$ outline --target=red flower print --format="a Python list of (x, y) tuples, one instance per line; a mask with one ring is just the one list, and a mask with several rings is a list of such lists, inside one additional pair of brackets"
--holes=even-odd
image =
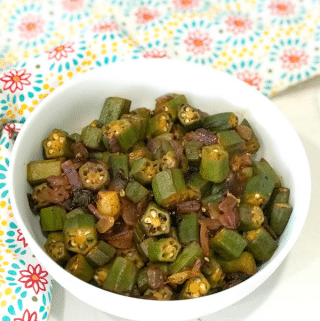
[(73, 44), (72, 42), (68, 42), (66, 43), (58, 46), (51, 50), (46, 51), (46, 53), (49, 53), (48, 58), (49, 59), (55, 59), (58, 61), (63, 57), (67, 58), (68, 57), (68, 53), (74, 52), (74, 49), (72, 48)]
[(235, 35), (242, 33), (244, 33), (248, 30), (251, 30), (252, 28), (252, 21), (245, 17), (237, 16), (238, 15), (234, 16), (229, 16), (226, 21), (225, 21), (228, 26), (227, 29), (227, 31), (231, 32)]
[(80, 9), (84, 6), (84, 0), (63, 0), (62, 3), (62, 7), (67, 10), (70, 11), (76, 11)]
[[(4, 127), (3, 129), (7, 131), (9, 136), (9, 139), (15, 140), (18, 134), (20, 129), (16, 127), (14, 123), (7, 123)], [(18, 233), (20, 233), (20, 229), (19, 228)]]
[(159, 12), (156, 10), (152, 10), (146, 7), (141, 7), (143, 8), (139, 8), (135, 15), (137, 18), (136, 22), (139, 24), (145, 24), (151, 21), (160, 16)]
[(28, 15), (23, 17), (20, 22), (18, 28), (20, 32), (20, 36), (21, 38), (29, 40), (30, 39), (35, 38), (40, 34), (44, 32), (44, 29), (43, 29), (45, 22), (40, 15), (34, 15), (30, 14)]
[(193, 9), (199, 6), (200, 2), (200, 0), (173, 0), (173, 3), (177, 9), (181, 9), (186, 10)]
[(17, 89), (19, 90), (23, 90), (23, 85), (29, 85), (31, 84), (29, 80), (27, 79), (29, 79), (31, 75), (30, 73), (26, 73), (25, 69), (18, 70), (14, 69), (12, 69), (8, 72), (4, 73), (4, 75), (0, 80), (6, 83), (5, 84), (3, 88), (5, 90), (9, 89), (13, 94)]
[(23, 246), (24, 248), (28, 246), (28, 244), (26, 242), (25, 238), (21, 232), (21, 231), (19, 228), (17, 231), (18, 234), (17, 241), (19, 241), (23, 242)]
[(259, 75), (258, 72), (250, 72), (249, 70), (245, 70), (245, 71), (237, 73), (237, 78), (243, 81), (252, 86), (256, 87), (257, 90), (261, 90), (259, 86), (262, 81), (262, 79)]
[(112, 32), (118, 30), (118, 25), (113, 21), (100, 21), (100, 22), (93, 26), (93, 32), (97, 32), (102, 33)]
[(280, 58), (283, 62), (282, 67), (285, 69), (293, 70), (294, 69), (298, 69), (302, 67), (303, 65), (307, 65), (308, 59), (309, 57), (304, 50), (300, 50), (295, 48), (292, 48), (285, 50), (283, 54)]
[(210, 50), (210, 44), (212, 40), (209, 36), (209, 32), (200, 32), (199, 30), (195, 30), (188, 33), (188, 38), (184, 40), (184, 42), (187, 46), (187, 52), (191, 52), (196, 55), (205, 53), (205, 52)]
[(12, 321), (36, 321), (38, 320), (37, 315), (36, 311), (35, 313), (34, 311), (31, 315), (29, 311), (30, 310), (25, 310), (24, 314), (23, 314), (22, 318), (16, 318)]
[(273, 0), (269, 6), (270, 11), (271, 9), (271, 14), (274, 15), (283, 16), (287, 16), (291, 14), (294, 14), (294, 10), (295, 6), (292, 1), (284, 0)]
[(27, 270), (18, 271), (22, 276), (18, 281), (25, 283), (25, 288), (30, 288), (32, 287), (36, 294), (38, 294), (40, 290), (45, 291), (46, 289), (45, 284), (49, 283), (48, 282), (45, 277), (48, 275), (48, 272), (44, 271), (39, 264), (34, 267), (33, 266), (29, 264)]
[(155, 49), (153, 49), (149, 51), (145, 51), (145, 52), (143, 56), (145, 58), (166, 58), (164, 57), (171, 58), (167, 55), (167, 51), (165, 50), (160, 50), (153, 48)]

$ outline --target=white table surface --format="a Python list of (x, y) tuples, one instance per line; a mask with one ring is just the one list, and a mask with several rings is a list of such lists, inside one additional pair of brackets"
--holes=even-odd
[[(317, 183), (320, 179), (320, 77), (301, 84), (273, 97), (272, 100), (291, 122), (302, 140), (308, 156), (311, 169), (312, 183), (312, 195), (309, 213), (303, 230), (296, 244), (285, 260), (269, 279), (250, 295), (233, 305), (214, 314), (196, 319), (203, 321), (292, 321), (300, 320), (320, 321), (319, 307), (320, 303), (320, 191), (317, 187)], [(55, 283), (52, 306), (49, 321), (126, 321), (114, 316), (108, 315), (84, 303), (62, 288), (59, 284)]]

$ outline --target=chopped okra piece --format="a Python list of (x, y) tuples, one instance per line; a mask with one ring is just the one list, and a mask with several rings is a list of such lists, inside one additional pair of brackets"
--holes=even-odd
[(32, 199), (35, 203), (36, 208), (41, 208), (46, 207), (50, 205), (50, 203), (42, 197), (42, 191), (49, 188), (47, 184), (48, 183), (42, 183), (42, 184), (35, 186), (32, 193)]
[(227, 260), (232, 260), (238, 258), (246, 247), (248, 242), (236, 231), (223, 228), (213, 237), (210, 238), (209, 242), (211, 249), (217, 253), (223, 258)]
[(113, 263), (110, 269), (106, 279), (103, 286), (104, 289), (113, 292), (120, 294), (129, 294), (131, 291), (136, 281), (136, 277), (137, 275), (138, 269), (134, 263), (125, 258), (121, 257), (117, 257)]
[(204, 262), (203, 266), (201, 267), (201, 271), (204, 275), (210, 284), (211, 288), (215, 288), (221, 286), (223, 282), (225, 275), (220, 264), (213, 258), (211, 257), (212, 258), (207, 258)]
[(247, 141), (245, 143), (244, 153), (255, 154), (260, 148), (260, 143), (247, 119), (243, 119), (243, 120), (241, 123), (241, 125), (245, 126), (251, 129), (252, 131), (251, 138)]
[(282, 234), (290, 218), (293, 209), (292, 208), (289, 204), (285, 203), (275, 203), (272, 207), (270, 217), (270, 226), (273, 231), (279, 236)]
[(173, 295), (173, 290), (168, 286), (164, 286), (163, 288), (155, 290), (156, 289), (148, 289), (144, 294), (144, 295), (146, 298), (151, 297), (152, 299), (159, 300), (171, 300), (171, 299)]
[(92, 279), (94, 270), (92, 266), (90, 265), (82, 254), (78, 254), (74, 256), (68, 261), (66, 268), (67, 271), (76, 277), (86, 282), (88, 282)]
[(135, 247), (132, 248), (124, 250), (117, 250), (117, 256), (123, 257), (135, 264), (138, 269), (142, 268), (144, 266), (144, 262), (142, 258), (139, 253)]
[(185, 147), (185, 152), (188, 163), (192, 166), (199, 166), (201, 161), (201, 152), (203, 145), (201, 142), (197, 141), (188, 141)]
[(171, 151), (168, 151), (160, 160), (160, 166), (161, 170), (164, 170), (172, 168), (177, 168), (179, 164), (178, 160), (176, 157), (175, 153)]
[(163, 275), (166, 276), (170, 275), (169, 274), (169, 263), (163, 263), (157, 262), (159, 263), (154, 263), (153, 265), (161, 270)]
[(103, 266), (96, 269), (93, 274), (93, 278), (96, 283), (100, 286), (104, 286), (103, 285), (106, 279), (110, 269), (112, 265), (112, 263), (110, 263), (108, 264)]
[(120, 201), (118, 195), (115, 191), (112, 191), (100, 190), (97, 195), (97, 202), (96, 200), (97, 209), (101, 215), (105, 216), (109, 216), (113, 217), (117, 215), (120, 211)]
[(149, 119), (148, 128), (148, 134), (153, 137), (157, 136), (164, 133), (169, 133), (173, 124), (168, 113), (162, 112)]
[(242, 203), (239, 207), (240, 227), (241, 231), (247, 231), (259, 228), (264, 221), (264, 215), (262, 210), (259, 206), (251, 204), (246, 203)]
[(130, 168), (132, 168), (135, 161), (139, 160), (140, 159), (145, 158), (151, 160), (153, 159), (153, 157), (150, 151), (145, 147), (141, 147), (139, 148), (134, 150), (130, 153), (129, 154), (129, 164)]
[(86, 188), (95, 191), (99, 190), (104, 187), (108, 184), (110, 180), (110, 176), (106, 166), (103, 165), (99, 163), (89, 162), (87, 162), (81, 166), (79, 170), (79, 176), (84, 188)]
[(275, 240), (271, 236), (263, 227), (259, 227), (258, 229), (252, 230), (244, 233), (244, 237), (248, 243), (247, 247), (247, 251), (250, 252), (257, 261), (264, 262), (270, 259), (277, 248), (277, 244)]
[(191, 190), (195, 191), (198, 198), (204, 198), (209, 195), (211, 190), (212, 184), (210, 181), (203, 179), (199, 172), (196, 172), (192, 174), (187, 182), (187, 187), (193, 189)]
[(176, 120), (178, 112), (179, 107), (183, 104), (187, 104), (187, 100), (185, 96), (184, 95), (174, 94), (167, 94), (167, 95), (160, 97), (156, 100), (156, 103), (155, 114), (160, 114), (158, 113), (164, 112), (168, 113), (173, 121)]
[(171, 237), (177, 240), (178, 242), (179, 240), (178, 235), (176, 229), (173, 227), (171, 227), (168, 234), (167, 233), (167, 237)]
[(80, 214), (87, 214), (89, 213), (83, 210), (83, 209), (79, 207), (80, 208), (77, 208), (73, 210), (66, 214), (66, 219), (68, 219)]
[(157, 173), (152, 181), (152, 186), (153, 194), (156, 200), (159, 205), (164, 207), (168, 207), (186, 199), (188, 196), (188, 191), (186, 187), (183, 175), (181, 170), (176, 168), (170, 168), (172, 169), (165, 170)]
[(102, 127), (102, 141), (105, 146), (109, 151), (110, 145), (109, 140), (115, 138), (118, 144), (122, 151), (126, 152), (130, 148), (137, 142), (139, 138), (135, 128), (128, 119), (121, 119), (113, 121)]
[(149, 254), (148, 250), (149, 246), (150, 243), (155, 241), (158, 240), (154, 237), (149, 237), (145, 239), (136, 247), (144, 260), (147, 261), (149, 260)]
[(144, 158), (137, 160), (133, 165), (129, 174), (129, 176), (135, 177), (133, 178), (140, 183), (140, 184), (145, 185), (151, 182), (155, 176), (159, 171), (159, 163), (156, 161), (152, 161), (148, 159)]
[(156, 241), (152, 242), (150, 242), (148, 248), (149, 260), (152, 262), (174, 262), (181, 248), (181, 246), (176, 239), (170, 237), (168, 238), (162, 238)]
[(254, 176), (256, 175), (263, 174), (269, 178), (274, 180), (275, 186), (277, 188), (281, 187), (281, 180), (280, 178), (275, 171), (271, 166), (265, 159), (261, 159), (258, 163), (258, 161), (253, 161), (253, 167), (252, 165), (253, 170), (253, 174)]
[(202, 155), (200, 167), (200, 174), (203, 179), (216, 183), (222, 182), (228, 177), (229, 173), (229, 153), (222, 149), (220, 145), (214, 145), (212, 146), (207, 146), (203, 147), (202, 151)]
[(262, 174), (251, 177), (247, 182), (243, 196), (244, 201), (251, 204), (259, 206), (261, 206), (265, 205), (268, 201), (273, 191), (275, 185), (274, 180)]
[(187, 130), (180, 124), (173, 124), (172, 129), (171, 127), (171, 132), (173, 135), (174, 139), (178, 140), (182, 140), (184, 136), (187, 132)]
[(203, 122), (203, 128), (210, 130), (212, 132), (219, 132), (232, 129), (233, 128), (237, 127), (238, 123), (238, 117), (232, 112), (223, 112), (225, 113), (220, 113), (209, 116), (206, 117)]
[(91, 249), (86, 256), (87, 261), (94, 267), (100, 267), (108, 263), (114, 256), (116, 252), (116, 249), (107, 243), (103, 241), (99, 241), (96, 245), (96, 246)]
[(77, 133), (73, 133), (68, 136), (72, 141), (77, 142), (81, 142), (81, 135)]
[(72, 157), (73, 153), (71, 149), (72, 140), (69, 139), (67, 133), (57, 129), (54, 129), (51, 133), (42, 143), (44, 149), (45, 155), (47, 159), (63, 157)]
[(193, 241), (195, 241), (199, 242), (199, 230), (200, 230), (198, 222), (198, 217), (197, 213), (190, 213), (192, 214), (184, 215), (180, 223), (178, 230), (178, 232), (180, 243), (184, 245), (189, 243)]
[(202, 203), (205, 205), (209, 203), (214, 203), (219, 204), (224, 198), (222, 194), (221, 193), (217, 193), (215, 194), (211, 194), (207, 196), (202, 199)]
[(129, 112), (131, 104), (131, 101), (123, 98), (117, 97), (108, 97), (105, 102), (100, 114), (99, 121), (99, 123), (104, 124), (104, 125), (109, 123), (112, 121), (117, 120), (124, 114), (130, 113)]
[(255, 274), (257, 269), (255, 260), (252, 254), (248, 252), (244, 251), (239, 258), (229, 261), (219, 260), (220, 265), (221, 265), (224, 272), (227, 273), (241, 272), (246, 274), (251, 275)]
[(50, 232), (48, 236), (46, 243), (44, 245), (46, 251), (49, 256), (56, 262), (61, 265), (65, 263), (65, 262), (69, 260), (70, 256), (66, 248), (64, 241), (64, 237), (63, 232)]
[(274, 204), (277, 203), (288, 203), (289, 201), (290, 194), (290, 190), (289, 188), (281, 187), (280, 188), (276, 188), (274, 191), (274, 195), (271, 197)]
[(201, 274), (198, 276), (196, 276), (186, 281), (186, 282), (181, 292), (180, 297), (182, 299), (189, 299), (196, 298), (204, 296), (208, 293), (210, 289), (210, 285), (207, 279)]
[(34, 161), (33, 161), (27, 164), (27, 181), (32, 185), (37, 185), (46, 182), (47, 178), (51, 176), (57, 176), (61, 174), (62, 170), (61, 164), (63, 163), (64, 159), (48, 159), (50, 160)]
[(137, 203), (146, 196), (149, 192), (144, 186), (139, 183), (135, 181), (133, 181), (128, 183), (125, 189), (125, 194), (128, 199), (135, 203)]
[(147, 118), (145, 118), (138, 114), (135, 115), (131, 114), (125, 114), (120, 118), (129, 120), (129, 121), (134, 127), (137, 134), (137, 139), (140, 140), (145, 140), (147, 134), (149, 117)]
[(245, 141), (239, 136), (235, 130), (230, 130), (226, 131), (218, 132), (217, 135), (219, 142), (220, 145), (231, 155), (242, 152), (245, 147)]
[(136, 245), (140, 244), (147, 236), (145, 232), (145, 230), (141, 222), (139, 221), (134, 225), (133, 232), (133, 241), (135, 244)]
[(199, 243), (195, 242), (191, 242), (191, 243), (187, 245), (177, 257), (175, 261), (171, 264), (170, 269), (169, 267), (170, 274), (174, 274), (180, 272), (186, 268), (192, 267), (196, 260), (203, 257), (203, 253)]
[(107, 151), (103, 152), (90, 152), (89, 156), (90, 156), (91, 159), (99, 160), (104, 162), (104, 163), (108, 164), (108, 163), (111, 153)]
[(95, 226), (95, 220), (93, 216), (89, 214), (80, 214), (66, 220), (64, 225), (64, 229), (65, 243), (68, 250), (85, 255), (97, 244), (97, 232)]
[(192, 107), (188, 104), (184, 104), (179, 107), (178, 113), (178, 117), (180, 121), (180, 122), (188, 131), (192, 131), (201, 127), (202, 125), (202, 114), (199, 110)]
[(102, 146), (101, 142), (102, 136), (102, 132), (101, 128), (89, 126), (87, 126), (83, 128), (81, 134), (81, 141), (84, 145), (90, 149), (96, 150), (100, 150)]
[(151, 202), (145, 212), (141, 219), (141, 222), (148, 236), (155, 236), (159, 235), (166, 234), (169, 232), (170, 228), (170, 218), (169, 213), (165, 210), (161, 208), (154, 203)]
[(148, 278), (147, 273), (147, 269), (146, 267), (138, 271), (136, 282), (138, 289), (140, 293), (141, 294), (142, 294), (148, 290), (149, 288)]
[(52, 231), (62, 231), (64, 226), (64, 223), (66, 219), (66, 211), (63, 207), (59, 206), (53, 206), (49, 207), (43, 208), (40, 211), (40, 222), (42, 230), (51, 232)]
[(124, 177), (128, 178), (129, 174), (129, 164), (128, 155), (126, 154), (111, 154), (109, 160), (108, 164), (110, 165), (113, 178), (114, 176), (115, 178), (119, 172), (123, 177)]

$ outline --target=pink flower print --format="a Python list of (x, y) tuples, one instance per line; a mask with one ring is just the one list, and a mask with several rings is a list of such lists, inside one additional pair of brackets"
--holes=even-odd
[(284, 0), (273, 0), (269, 6), (270, 11), (271, 9), (271, 14), (274, 15), (283, 16), (287, 16), (294, 13), (295, 6), (292, 1)]
[(136, 22), (139, 24), (144, 24), (148, 23), (161, 15), (159, 13), (157, 10), (152, 10), (146, 7), (141, 7), (143, 8), (139, 8), (135, 15), (137, 19)]
[(173, 2), (174, 6), (178, 9), (187, 10), (193, 9), (199, 6), (200, 2), (200, 0), (173, 0)]
[(155, 48), (149, 51), (145, 51), (144, 55), (142, 56), (145, 58), (166, 58), (164, 57), (171, 58), (168, 55), (166, 50), (159, 50)]
[(302, 67), (303, 65), (307, 65), (309, 56), (308, 56), (304, 50), (300, 50), (295, 48), (289, 48), (291, 49), (286, 49), (283, 54), (280, 58), (283, 62), (282, 67), (285, 69), (293, 70), (294, 69), (298, 69)]
[(242, 33), (242, 34), (246, 32), (247, 30), (251, 30), (252, 28), (252, 24), (253, 24), (251, 20), (245, 17), (237, 16), (229, 16), (226, 21), (225, 21), (228, 26), (227, 29), (227, 31), (231, 32), (235, 35)]
[(62, 2), (62, 6), (65, 10), (72, 11), (76, 11), (81, 9), (84, 5), (84, 0), (63, 0)]
[(56, 47), (51, 50), (46, 51), (46, 53), (49, 53), (48, 58), (49, 59), (56, 59), (58, 62), (62, 57), (66, 58), (68, 57), (68, 53), (74, 52), (74, 49), (72, 48), (73, 44), (72, 42), (67, 42), (66, 44), (60, 45)]
[(28, 309), (26, 310), (25, 311), (22, 317), (23, 318), (16, 318), (12, 321), (35, 321), (39, 320), (37, 318), (37, 313), (35, 312), (34, 311), (31, 315), (30, 313)]
[(29, 40), (30, 39), (35, 38), (40, 34), (44, 32), (44, 26), (45, 22), (40, 15), (34, 15), (30, 14), (28, 15), (23, 17), (20, 22), (18, 28), (20, 32), (20, 36), (21, 38)]
[(19, 228), (17, 231), (18, 234), (17, 241), (21, 241), (23, 244), (23, 246), (24, 248), (28, 246), (28, 244), (26, 242), (25, 238), (21, 232), (21, 231)]
[(113, 21), (100, 21), (100, 22), (93, 26), (93, 32), (97, 32), (102, 33), (112, 32), (118, 30), (118, 25)]
[(31, 84), (29, 80), (27, 79), (29, 79), (31, 75), (30, 73), (26, 73), (25, 69), (18, 70), (14, 69), (12, 69), (8, 72), (4, 73), (4, 75), (0, 80), (6, 83), (5, 84), (3, 88), (5, 90), (9, 89), (13, 94), (16, 90), (23, 90), (23, 86), (25, 85), (29, 85)]
[(209, 36), (209, 32), (202, 32), (198, 30), (196, 30), (188, 33), (188, 37), (184, 41), (184, 42), (187, 46), (187, 52), (191, 52), (195, 55), (202, 54), (210, 50), (210, 44), (212, 40)]
[(249, 70), (245, 70), (245, 71), (237, 73), (237, 78), (243, 81), (252, 86), (256, 87), (257, 90), (261, 90), (259, 86), (262, 81), (262, 79), (259, 75), (258, 72), (250, 72)]
[(39, 292), (39, 290), (44, 291), (46, 290), (45, 284), (48, 284), (48, 281), (46, 280), (46, 276), (48, 276), (48, 272), (44, 271), (38, 263), (34, 268), (30, 263), (27, 270), (25, 270), (19, 271), (22, 277), (17, 281), (24, 283), (26, 289), (27, 288), (33, 288), (33, 289), (37, 295)]

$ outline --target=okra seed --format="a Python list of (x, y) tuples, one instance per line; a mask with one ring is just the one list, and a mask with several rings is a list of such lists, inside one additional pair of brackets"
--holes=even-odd
[(162, 120), (166, 120), (166, 118), (164, 115), (162, 116), (161, 117)]
[(180, 115), (184, 118), (186, 115), (187, 114), (183, 113)]
[(64, 143), (66, 139), (64, 138), (66, 137), (60, 137), (59, 141), (61, 142), (59, 143)]
[(194, 281), (197, 283), (200, 283), (201, 281), (201, 279), (200, 278), (196, 278)]
[(151, 222), (151, 220), (148, 216), (144, 221), (145, 223), (150, 224)]
[(185, 110), (186, 112), (190, 111), (190, 107), (186, 107)]
[(205, 283), (203, 283), (200, 285), (200, 289), (203, 294), (207, 289), (207, 287)]
[(167, 106), (166, 105), (164, 109), (167, 113), (168, 111), (169, 110)]
[(125, 192), (122, 188), (119, 193), (121, 197), (124, 197), (125, 196)]
[(191, 121), (189, 119), (185, 119), (185, 122), (188, 123)]
[(50, 147), (52, 144), (51, 140), (50, 142), (49, 140), (46, 145), (48, 146), (46, 147)]
[(155, 218), (157, 213), (155, 210), (151, 210), (150, 213), (153, 218)]
[(204, 260), (208, 262), (210, 261), (208, 257), (204, 257)]
[(47, 152), (51, 155), (55, 152), (53, 151), (55, 150), (51, 149)]
[(90, 184), (88, 183), (90, 183), (90, 179), (86, 179), (86, 183)]
[(100, 181), (103, 180), (104, 177), (103, 176), (99, 176), (99, 179)]
[(59, 136), (56, 132), (54, 135), (53, 133), (53, 138), (54, 140), (58, 140), (59, 138)]
[(204, 207), (201, 208), (202, 212), (206, 212), (206, 208)]

